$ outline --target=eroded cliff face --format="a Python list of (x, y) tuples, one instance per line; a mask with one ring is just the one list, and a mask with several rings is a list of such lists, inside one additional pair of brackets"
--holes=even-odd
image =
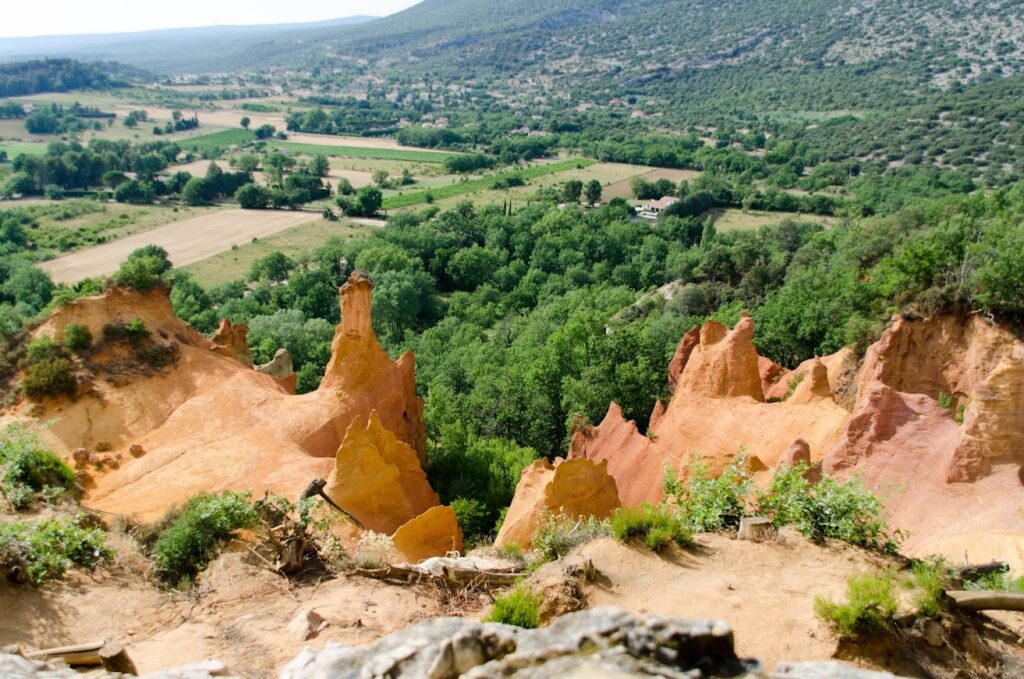
[[(811, 359), (789, 372), (755, 354), (752, 321), (745, 316), (732, 331), (713, 321), (687, 332), (669, 366), (670, 403), (656, 403), (648, 433), (642, 435), (613, 402), (602, 424), (575, 431), (568, 458), (606, 462), (624, 506), (660, 501), (665, 466), (685, 478), (687, 466), (698, 454), (717, 474), (744, 451), (756, 482), (767, 482), (772, 468), (799, 460), (813, 465), (808, 478), (817, 478), (819, 468), (842, 479), (857, 475), (885, 500), (892, 527), (910, 533), (905, 546), (914, 554), (943, 553), (962, 560), (965, 548), (974, 562), (997, 558), (1024, 566), (1024, 344), (1008, 331), (979, 318), (945, 316), (922, 320), (897, 319), (868, 351), (858, 372), (850, 348), (826, 357)], [(851, 411), (838, 405), (836, 395), (841, 390)]]
[[(176, 362), (159, 370), (127, 375), (117, 360), (99, 361), (89, 391), (75, 401), (63, 400), (17, 409), (18, 418), (53, 422), (41, 433), (55, 449), (69, 456), (75, 449), (109, 448), (120, 458), (119, 468), (87, 473), (84, 503), (90, 507), (143, 520), (155, 519), (198, 492), (245, 488), (258, 496), (267, 491), (295, 499), (312, 479), (328, 477), (346, 432), (355, 422), (366, 423), (375, 410), (381, 426), (420, 455), (425, 441), (421, 400), (415, 396), (414, 365), (411, 353), (393, 362), (379, 345), (369, 322), (371, 282), (364, 274), (355, 274), (341, 291), (341, 304), (346, 315), (335, 339), (333, 355), (322, 385), (316, 392), (296, 396), (272, 374), (263, 374), (239, 360), (244, 327), (223, 324), (217, 342), (207, 340), (174, 316), (165, 290), (145, 292), (115, 290), (76, 302), (58, 311), (36, 332), (61, 339), (68, 323), (85, 325), (100, 344), (104, 326), (141, 318), (155, 340), (174, 347)], [(126, 453), (136, 443), (147, 453), (137, 459)]]
[(615, 480), (608, 472), (606, 461), (595, 463), (585, 459), (565, 460), (558, 458), (553, 464), (545, 460), (537, 460), (524, 469), (513, 500), (495, 542), (497, 546), (514, 544), (525, 549), (532, 547), (532, 536), (545, 513), (560, 514), (575, 518), (592, 516), (607, 518), (620, 504)]
[(249, 367), (253, 367), (253, 357), (248, 344), (248, 326), (244, 324), (232, 325), (230, 321), (226, 318), (221, 321), (213, 339), (214, 351), (221, 354), (237, 360), (243, 365)]

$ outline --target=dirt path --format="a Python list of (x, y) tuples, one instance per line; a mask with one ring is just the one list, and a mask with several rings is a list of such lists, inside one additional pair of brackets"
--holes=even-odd
[(56, 283), (73, 283), (88, 277), (104, 276), (115, 272), (125, 258), (133, 251), (146, 245), (155, 244), (164, 248), (175, 266), (185, 266), (231, 248), (288, 228), (318, 220), (319, 214), (301, 211), (253, 210), (229, 209), (174, 223), (40, 264), (40, 268), (47, 272)]

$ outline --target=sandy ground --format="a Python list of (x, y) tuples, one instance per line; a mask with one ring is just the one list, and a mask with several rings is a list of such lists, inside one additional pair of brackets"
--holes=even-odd
[[(123, 643), (141, 675), (214, 658), (226, 664), (235, 676), (258, 678), (276, 677), (281, 667), (307, 645), (320, 648), (329, 641), (359, 646), (428, 617), (444, 614), (431, 586), (395, 586), (360, 577), (346, 577), (300, 584), (286, 580), (248, 562), (252, 557), (230, 552), (216, 561), (203, 576), (195, 590), (188, 594), (162, 590), (136, 574), (99, 572), (88, 575), (74, 574), (66, 582), (37, 588), (0, 585), (0, 645), (17, 644), (37, 649), (100, 640), (115, 640)], [(314, 608), (329, 625), (309, 641), (298, 640), (286, 631), (288, 623), (302, 610)]]
[(644, 548), (623, 545), (608, 537), (584, 545), (578, 554), (591, 560), (601, 574), (588, 592), (591, 606), (614, 605), (638, 614), (655, 614), (686, 618), (713, 618), (726, 620), (734, 630), (738, 655), (757, 658), (769, 669), (777, 662), (830, 659), (835, 651), (835, 641), (813, 611), (814, 596), (822, 595), (836, 599), (843, 598), (847, 576), (875, 569), (879, 562), (865, 552), (847, 546), (819, 547), (794, 533), (776, 542), (759, 544), (715, 534), (698, 535), (695, 546), (687, 550), (673, 549), (662, 557)]
[(149, 244), (159, 245), (164, 248), (175, 266), (184, 266), (201, 260), (240, 244), (275, 233), (284, 229), (319, 219), (319, 215), (302, 211), (247, 211), (239, 209), (230, 209), (177, 222), (40, 264), (40, 268), (47, 272), (55, 282), (70, 283), (89, 277), (108, 275), (116, 271), (120, 264), (132, 251)]

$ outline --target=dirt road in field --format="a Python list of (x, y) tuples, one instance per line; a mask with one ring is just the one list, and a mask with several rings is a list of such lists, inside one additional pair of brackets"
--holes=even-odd
[(174, 266), (183, 266), (199, 261), (237, 245), (248, 243), (254, 238), (263, 238), (284, 229), (319, 220), (320, 216), (315, 212), (293, 211), (229, 209), (170, 224), (40, 264), (40, 268), (47, 272), (55, 282), (73, 283), (88, 277), (104, 276), (115, 272), (126, 257), (133, 251), (146, 245), (154, 244), (165, 248)]

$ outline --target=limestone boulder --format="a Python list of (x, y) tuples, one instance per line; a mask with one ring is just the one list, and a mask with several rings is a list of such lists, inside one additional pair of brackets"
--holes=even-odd
[(324, 491), (335, 503), (355, 518), (369, 530), (390, 535), (407, 523), (439, 504), (439, 497), (430, 487), (415, 450), (382, 425), (379, 415), (374, 410), (365, 425), (357, 421), (351, 424), (337, 453), (334, 467), (329, 476)]

